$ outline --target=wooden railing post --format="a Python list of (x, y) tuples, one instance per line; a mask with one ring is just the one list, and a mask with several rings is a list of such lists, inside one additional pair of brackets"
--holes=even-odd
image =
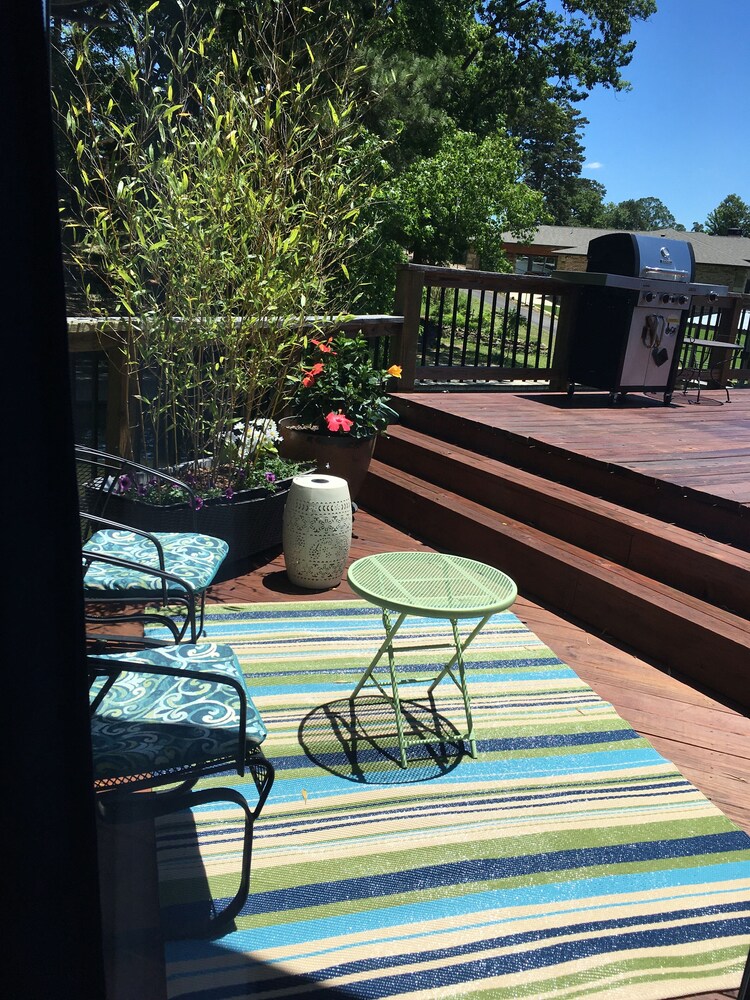
[(397, 275), (395, 303), (395, 312), (403, 316), (403, 323), (400, 336), (396, 334), (394, 347), (395, 361), (402, 367), (402, 375), (398, 385), (398, 391), (409, 391), (414, 388), (421, 317), (422, 299), (424, 284), (424, 272), (421, 268), (406, 264), (400, 266)]
[[(717, 338), (723, 342), (730, 343), (736, 342), (743, 302), (741, 296), (730, 295), (731, 302), (721, 309)], [(732, 359), (730, 351), (719, 349), (711, 352), (709, 360), (709, 366), (712, 376), (710, 387), (715, 388), (725, 388), (730, 375), (730, 370)]]

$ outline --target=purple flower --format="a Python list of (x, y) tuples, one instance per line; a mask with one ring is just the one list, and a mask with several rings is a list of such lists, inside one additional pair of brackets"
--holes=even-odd
[(196, 511), (201, 509), (204, 505), (204, 501), (202, 497), (196, 496), (194, 500), (194, 506)]
[(148, 484), (150, 487), (154, 487), (158, 486), (159, 480), (155, 477), (153, 476), (149, 479)]
[(275, 482), (276, 478), (275, 474), (271, 472), (267, 472), (266, 471), (265, 476), (266, 481), (270, 483)]
[(132, 481), (127, 474), (124, 474), (119, 477), (118, 482), (119, 487), (118, 492), (123, 493), (127, 492), (132, 487)]
[(142, 497), (146, 495), (146, 485), (140, 482), (137, 486), (137, 494)]
[(224, 492), (224, 497), (230, 501), (234, 495), (234, 492), (231, 485), (226, 488)]

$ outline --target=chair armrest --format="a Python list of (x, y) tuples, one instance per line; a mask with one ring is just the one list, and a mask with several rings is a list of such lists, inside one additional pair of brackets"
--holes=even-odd
[(94, 469), (105, 470), (111, 480), (108, 485), (105, 475), (102, 483), (101, 492), (106, 495), (118, 496), (114, 489), (119, 476), (131, 471), (137, 476), (155, 478), (185, 492), (193, 517), (193, 530), (197, 530), (196, 492), (182, 480), (164, 471), (147, 466), (128, 459), (82, 445), (75, 445), (76, 461), (86, 463)]
[(147, 539), (155, 546), (159, 561), (159, 569), (165, 572), (166, 568), (163, 547), (161, 543), (154, 534), (143, 529), (138, 528), (118, 522), (96, 515), (85, 513), (80, 513), (81, 522), (93, 522), (104, 527), (131, 532)]

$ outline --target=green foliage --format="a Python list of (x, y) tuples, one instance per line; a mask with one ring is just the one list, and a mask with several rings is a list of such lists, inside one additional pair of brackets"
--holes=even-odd
[(527, 108), (529, 113), (522, 125), (520, 145), (526, 184), (544, 195), (546, 207), (554, 224), (563, 225), (570, 223), (584, 159), (583, 146), (578, 136), (588, 121), (567, 101), (556, 102), (543, 98)]
[(184, 4), (171, 32), (156, 37), (148, 13), (129, 19), (129, 43), (118, 48), (116, 71), (103, 71), (94, 37), (74, 26), (68, 36), (69, 71), (77, 84), (57, 106), (78, 168), (71, 175), (64, 221), (73, 242), (73, 259), (88, 281), (89, 309), (131, 317), (131, 329), (123, 362), (140, 383), (138, 423), (143, 437), (158, 445), (169, 436), (169, 460), (221, 455), (224, 436), (235, 421), (274, 416), (285, 403), (286, 377), (297, 360), (310, 314), (348, 311), (347, 264), (369, 225), (361, 221), (373, 198), (371, 139), (364, 131), (357, 110), (359, 58), (353, 22), (327, 2), (315, 6), (259, 0), (232, 11), (237, 34), (229, 45), (214, 18), (189, 19), (194, 5)]
[(705, 231), (711, 235), (726, 235), (730, 229), (740, 230), (740, 235), (750, 238), (750, 206), (735, 194), (730, 194), (707, 216), (705, 227)]
[(373, 365), (366, 341), (361, 337), (350, 338), (340, 335), (326, 340), (311, 340), (309, 356), (302, 364), (300, 374), (289, 377), (295, 389), (290, 406), (302, 425), (314, 427), (324, 433), (347, 434), (354, 438), (367, 438), (385, 428), (397, 415), (388, 404), (387, 388), (390, 382), (402, 374), (396, 365), (384, 372)]
[(593, 179), (578, 177), (575, 181), (572, 190), (569, 205), (569, 217), (567, 223), (577, 226), (606, 228), (605, 218), (604, 199), (607, 190), (604, 185)]
[(574, 107), (596, 84), (623, 90), (629, 86), (622, 74), (632, 58), (634, 43), (628, 39), (634, 21), (648, 18), (657, 9), (654, 0), (539, 0), (525, 4), (510, 0), (399, 0), (391, 5), (391, 22), (373, 41), (368, 59), (371, 85), (378, 98), (368, 113), (368, 127), (388, 142), (386, 157), (399, 175), (425, 159), (434, 158), (441, 143), (458, 131), (473, 133), (480, 140), (498, 133), (498, 123), (520, 142), (525, 183), (544, 194), (549, 215), (559, 225), (574, 221), (575, 184), (583, 164), (581, 136), (585, 121)]
[(632, 231), (649, 231), (665, 228), (676, 228), (675, 218), (666, 206), (656, 197), (646, 197), (638, 199), (628, 199), (616, 204), (610, 203), (604, 207), (604, 225), (609, 228), (614, 228)]
[(502, 232), (509, 230), (519, 235), (529, 232), (543, 217), (543, 198), (520, 181), (520, 157), (513, 142), (499, 132), (478, 141), (476, 135), (457, 131), (444, 137), (434, 157), (418, 159), (386, 186), (386, 196), (393, 213), (386, 225), (398, 243), (412, 251), (415, 261), (440, 264), (462, 260), (470, 246), (477, 250), (485, 268), (502, 267)]

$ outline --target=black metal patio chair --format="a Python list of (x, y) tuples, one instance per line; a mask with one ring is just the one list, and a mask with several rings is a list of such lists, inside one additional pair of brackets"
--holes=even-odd
[[(168, 474), (111, 454), (82, 446), (75, 447), (81, 522), (84, 594), (88, 624), (152, 623), (168, 627), (174, 642), (185, 640), (195, 643), (202, 632), (206, 593), (229, 550), (226, 541), (198, 532), (195, 495), (189, 485)], [(152, 513), (147, 505), (123, 498), (123, 483), (130, 487), (162, 484), (185, 496), (185, 502), (152, 514), (163, 518), (170, 530), (149, 530), (140, 523), (130, 523), (138, 512)], [(143, 645), (160, 645), (163, 641), (132, 635), (127, 640)], [(124, 641), (122, 632), (109, 636), (99, 632), (98, 641)], [(108, 610), (116, 604), (120, 611)]]
[[(260, 815), (274, 781), (274, 768), (259, 749), (268, 732), (249, 694), (237, 658), (229, 647), (210, 643), (185, 644), (89, 657), (91, 731), (95, 790), (102, 820), (123, 821), (160, 817), (181, 810), (210, 803), (237, 805), (245, 814), (239, 886), (233, 898), (219, 910), (214, 902), (208, 917), (172, 936), (217, 935), (240, 911), (248, 898), (254, 823)], [(254, 807), (240, 790), (230, 787), (193, 788), (201, 778), (234, 772), (242, 777), (247, 770), (254, 779)]]

